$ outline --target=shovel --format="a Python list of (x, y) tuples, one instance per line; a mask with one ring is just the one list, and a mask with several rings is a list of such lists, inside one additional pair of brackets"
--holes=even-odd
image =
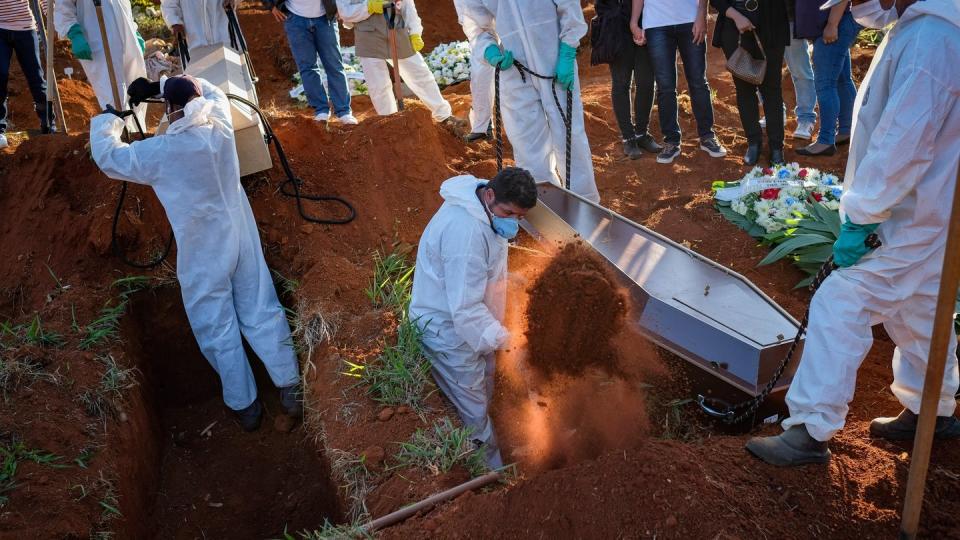
[(383, 14), (386, 20), (388, 29), (388, 38), (391, 55), (393, 71), (393, 79), (394, 92), (398, 111), (404, 110), (401, 86), (401, 80), (399, 68), (398, 47), (397, 42), (396, 21), (397, 11), (394, 2), (384, 3), (384, 10)]
[[(39, 0), (31, 0), (30, 5), (37, 23), (40, 39), (44, 43), (46, 63), (46, 78), (47, 86), (44, 118), (45, 124), (51, 128), (55, 128), (49, 117), (51, 113), (56, 112), (54, 120), (58, 123), (62, 133), (67, 134), (67, 130), (61, 104), (55, 72), (54, 55), (54, 31), (47, 35), (43, 14), (40, 8)], [(53, 13), (53, 0), (47, 0), (47, 13)]]
[(119, 93), (117, 79), (112, 58), (110, 47), (107, 36), (102, 6), (102, 0), (93, 0), (95, 9), (105, 56), (114, 102), (113, 104), (117, 111), (124, 109)]

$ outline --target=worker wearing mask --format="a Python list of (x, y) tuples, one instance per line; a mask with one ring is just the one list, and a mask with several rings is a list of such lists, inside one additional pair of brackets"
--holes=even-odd
[[(841, 205), (843, 224), (834, 248), (834, 262), (840, 267), (827, 278), (812, 300), (804, 353), (786, 397), (790, 415), (782, 424), (786, 431), (779, 436), (752, 439), (746, 449), (770, 464), (785, 466), (826, 462), (830, 456), (828, 441), (843, 426), (854, 391), (856, 372), (873, 344), (871, 325), (882, 323), (894, 343), (892, 392), (904, 408), (897, 417), (874, 419), (870, 425), (871, 436), (889, 439), (911, 439), (915, 436), (945, 247), (945, 236), (960, 155), (960, 73), (953, 64), (960, 55), (960, 0), (879, 0), (882, 16), (872, 20), (875, 26), (885, 25), (892, 16), (900, 19), (880, 46), (858, 94), (854, 114), (855, 123)], [(958, 385), (957, 358), (949, 351), (938, 405), (935, 437), (944, 439), (960, 437), (960, 421), (953, 416)], [(883, 245), (871, 252), (864, 242), (872, 232), (878, 235)]]
[[(146, 69), (143, 55), (145, 44), (134, 23), (129, 0), (102, 0), (102, 11), (107, 43), (103, 43), (96, 8), (91, 0), (59, 0), (55, 7), (55, 26), (59, 36), (69, 38), (74, 56), (78, 59), (97, 97), (101, 108), (111, 105), (116, 109), (126, 109), (126, 103), (114, 103), (115, 99), (124, 100), (129, 86), (133, 81), (146, 75)], [(107, 45), (111, 55), (117, 88), (112, 90), (106, 56)], [(134, 110), (144, 125), (146, 106), (142, 105)]]
[(90, 132), (91, 153), (96, 163), (108, 177), (152, 186), (165, 210), (177, 243), (177, 271), (186, 313), (202, 353), (220, 376), (225, 404), (236, 413), (243, 428), (249, 432), (259, 428), (262, 412), (254, 377), (243, 347), (242, 335), (263, 363), (274, 384), (280, 388), (281, 404), (290, 416), (303, 414), (299, 399), (299, 375), (289, 327), (264, 258), (254, 216), (241, 185), (230, 107), (224, 92), (203, 80), (181, 75), (152, 84), (145, 79), (135, 80), (130, 89), (131, 102), (140, 102), (161, 93), (166, 105), (169, 126), (165, 134), (127, 144), (120, 139), (124, 123), (116, 114), (102, 114), (92, 118)]
[(467, 143), (490, 138), (494, 84), (494, 69), (490, 64), (483, 60), (483, 51), (476, 46), (475, 39), (471, 41), (470, 37), (479, 35), (479, 30), (475, 28), (471, 20), (467, 19), (463, 16), (463, 0), (454, 0), (454, 5), (458, 15), (458, 22), (462, 26), (470, 46), (470, 81), (471, 107), (469, 118), (471, 127), (470, 133), (465, 136)]
[(421, 327), (423, 349), (431, 364), (434, 378), (442, 391), (453, 403), (465, 425), (472, 430), (472, 437), (484, 450), (489, 468), (501, 468), (502, 462), (488, 410), (493, 393), (493, 379), (495, 371), (495, 351), (506, 346), (510, 335), (502, 323), (506, 303), (507, 244), (518, 232), (520, 219), (537, 203), (537, 192), (533, 176), (521, 168), (506, 168), (487, 183), (469, 175), (451, 178), (443, 183), (439, 192), (445, 202), (427, 225), (419, 244), (409, 315)]
[(236, 10), (238, 0), (161, 0), (161, 12), (164, 20), (175, 36), (184, 36), (189, 47), (198, 47), (221, 44), (230, 47), (231, 42), (228, 19), (226, 13), (226, 9)]
[[(391, 58), (387, 21), (384, 15), (384, 0), (337, 0), (339, 16), (346, 25), (354, 28), (356, 54), (360, 61), (371, 101), (378, 115), (388, 115), (397, 112), (397, 104), (386, 60)], [(420, 53), (424, 46), (422, 24), (413, 0), (396, 1), (396, 22), (398, 65), (401, 79), (410, 89), (431, 111), (434, 120), (442, 123), (455, 130), (461, 129), (463, 121), (453, 116), (451, 105), (442, 95), (436, 80)]]

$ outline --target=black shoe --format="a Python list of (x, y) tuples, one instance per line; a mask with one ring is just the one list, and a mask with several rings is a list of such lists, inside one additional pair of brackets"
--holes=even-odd
[(300, 384), (296, 384), (289, 386), (280, 388), (280, 402), (288, 416), (300, 418), (303, 414), (302, 395), (303, 393)]
[(727, 151), (718, 141), (715, 137), (711, 136), (700, 140), (700, 149), (706, 151), (711, 157), (720, 158), (727, 156)]
[(665, 142), (662, 150), (657, 157), (657, 162), (663, 164), (668, 164), (673, 162), (675, 158), (681, 154), (680, 146), (672, 143)]
[(850, 139), (851, 139), (850, 135), (846, 135), (844, 136), (840, 136), (836, 137), (835, 141), (835, 145), (838, 146), (842, 146), (847, 145), (850, 143)]
[(758, 163), (761, 151), (761, 146), (758, 144), (749, 144), (746, 152), (743, 158), (744, 165), (751, 166), (755, 165)]
[(815, 143), (805, 147), (797, 148), (795, 152), (799, 155), (808, 156), (832, 156), (836, 154), (837, 149), (835, 145), (830, 145), (818, 152), (811, 149), (811, 148)]
[(233, 412), (237, 416), (242, 428), (245, 432), (252, 432), (257, 430), (260, 426), (262, 418), (263, 409), (259, 399), (255, 399), (253, 403), (244, 409)]
[[(877, 418), (870, 423), (870, 435), (890, 440), (909, 440), (915, 437), (918, 419), (918, 415), (905, 408), (897, 417)], [(960, 420), (953, 416), (942, 417), (938, 416), (936, 420), (934, 436), (937, 439), (953, 439), (960, 438)]]
[(657, 143), (653, 136), (648, 133), (637, 137), (634, 140), (636, 146), (641, 150), (649, 153), (658, 154), (663, 150), (663, 146)]
[(785, 161), (784, 154), (782, 149), (772, 149), (770, 152), (770, 161), (771, 165), (782, 165), (786, 163)]
[(631, 140), (623, 141), (622, 143), (623, 151), (626, 156), (632, 160), (638, 159), (642, 157), (642, 152), (638, 147), (636, 138)]
[(491, 138), (491, 130), (489, 129), (484, 132), (472, 132), (468, 134), (464, 137), (464, 140), (469, 143), (475, 142), (481, 140), (487, 140)]

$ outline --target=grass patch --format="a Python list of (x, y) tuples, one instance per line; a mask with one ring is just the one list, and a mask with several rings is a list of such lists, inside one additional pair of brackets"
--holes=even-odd
[(51, 347), (58, 348), (63, 346), (66, 341), (61, 334), (44, 329), (39, 313), (35, 313), (33, 318), (29, 324), (12, 325), (10, 322), (0, 323), (0, 349), (12, 349), (22, 346)]
[(14, 437), (7, 441), (0, 442), (0, 508), (4, 507), (9, 501), (9, 494), (17, 485), (15, 477), (20, 463), (26, 461), (61, 469), (67, 465), (57, 463), (63, 458), (54, 454), (35, 449), (28, 449), (20, 439)]
[(365, 501), (375, 487), (373, 480), (373, 475), (366, 466), (365, 456), (359, 456), (350, 452), (335, 449), (328, 452), (328, 457), (334, 478), (338, 480), (339, 486), (343, 490), (350, 505), (347, 517), (351, 523), (357, 523), (369, 519), (369, 512)]
[(694, 442), (700, 440), (703, 429), (696, 417), (697, 412), (694, 399), (689, 398), (671, 400), (664, 404), (663, 415), (660, 424), (662, 430), (659, 438), (677, 440), (683, 442)]
[(415, 266), (407, 261), (406, 250), (397, 250), (384, 257), (380, 252), (374, 253), (374, 277), (365, 292), (375, 307), (392, 311), (401, 318), (405, 318), (410, 303)]
[(29, 355), (21, 356), (13, 354), (0, 355), (0, 391), (5, 402), (9, 397), (9, 393), (22, 386), (28, 386), (38, 381), (42, 381), (57, 385), (61, 382), (61, 377), (58, 372), (51, 373), (46, 371), (41, 363)]
[(341, 540), (374, 538), (374, 536), (365, 530), (358, 523), (337, 525), (332, 523), (325, 519), (321, 528), (313, 531), (301, 531), (294, 536), (285, 529), (282, 538), (284, 540)]
[(79, 403), (83, 406), (88, 415), (105, 421), (108, 416), (118, 417), (123, 413), (124, 391), (137, 385), (135, 368), (122, 368), (111, 354), (100, 356), (95, 359), (104, 365), (105, 369), (97, 385), (82, 392), (78, 398)]
[(419, 467), (428, 470), (435, 475), (448, 472), (456, 465), (462, 465), (475, 477), (487, 472), (484, 456), (473, 442), (471, 429), (464, 427), (455, 427), (449, 418), (444, 417), (427, 430), (418, 429), (409, 441), (400, 443), (400, 450), (395, 457), (399, 467)]
[(111, 286), (111, 289), (115, 288), (120, 290), (116, 301), (111, 300), (101, 309), (99, 317), (85, 327), (84, 335), (79, 345), (80, 350), (88, 350), (105, 341), (112, 341), (118, 339), (120, 319), (125, 313), (132, 295), (137, 292), (149, 286), (151, 278), (147, 276), (130, 276), (116, 280)]

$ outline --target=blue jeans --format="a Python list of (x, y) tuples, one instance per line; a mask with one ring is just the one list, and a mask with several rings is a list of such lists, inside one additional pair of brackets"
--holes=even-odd
[[(816, 122), (817, 116), (815, 109), (817, 102), (817, 97), (814, 73), (811, 63), (809, 48), (809, 42), (805, 39), (792, 39), (791, 45), (786, 48), (784, 57), (794, 85), (796, 100), (795, 115), (799, 122), (808, 122), (812, 124)], [(791, 34), (793, 31), (793, 23), (791, 23)]]
[(47, 127), (44, 115), (46, 107), (46, 85), (42, 68), (40, 64), (38, 33), (32, 30), (22, 31), (15, 31), (0, 29), (0, 133), (5, 133), (7, 126), (7, 109), (8, 83), (12, 57), (15, 52), (23, 74), (27, 80), (37, 113), (40, 118), (42, 127)]
[[(290, 13), (284, 24), (292, 54), (299, 70), (309, 105), (313, 107), (316, 113), (331, 113), (331, 100), (334, 115), (338, 117), (351, 113), (349, 90), (343, 68), (339, 42), (339, 30), (337, 21), (326, 17), (306, 18)], [(330, 101), (324, 88), (320, 72), (320, 63), (326, 75), (329, 89)]]
[(665, 142), (677, 145), (681, 143), (681, 132), (678, 120), (676, 55), (678, 50), (683, 63), (685, 76), (691, 97), (693, 112), (697, 122), (698, 134), (701, 140), (714, 137), (714, 116), (709, 85), (706, 78), (706, 43), (693, 44), (692, 23), (646, 29), (647, 46), (653, 65), (655, 79), (660, 128)]
[(850, 49), (853, 45), (861, 28), (847, 11), (838, 25), (838, 40), (830, 44), (824, 44), (822, 37), (815, 40), (813, 54), (816, 91), (820, 107), (821, 123), (817, 143), (830, 145), (835, 144), (837, 135), (850, 135), (852, 128), (852, 114), (857, 90), (852, 78)]

